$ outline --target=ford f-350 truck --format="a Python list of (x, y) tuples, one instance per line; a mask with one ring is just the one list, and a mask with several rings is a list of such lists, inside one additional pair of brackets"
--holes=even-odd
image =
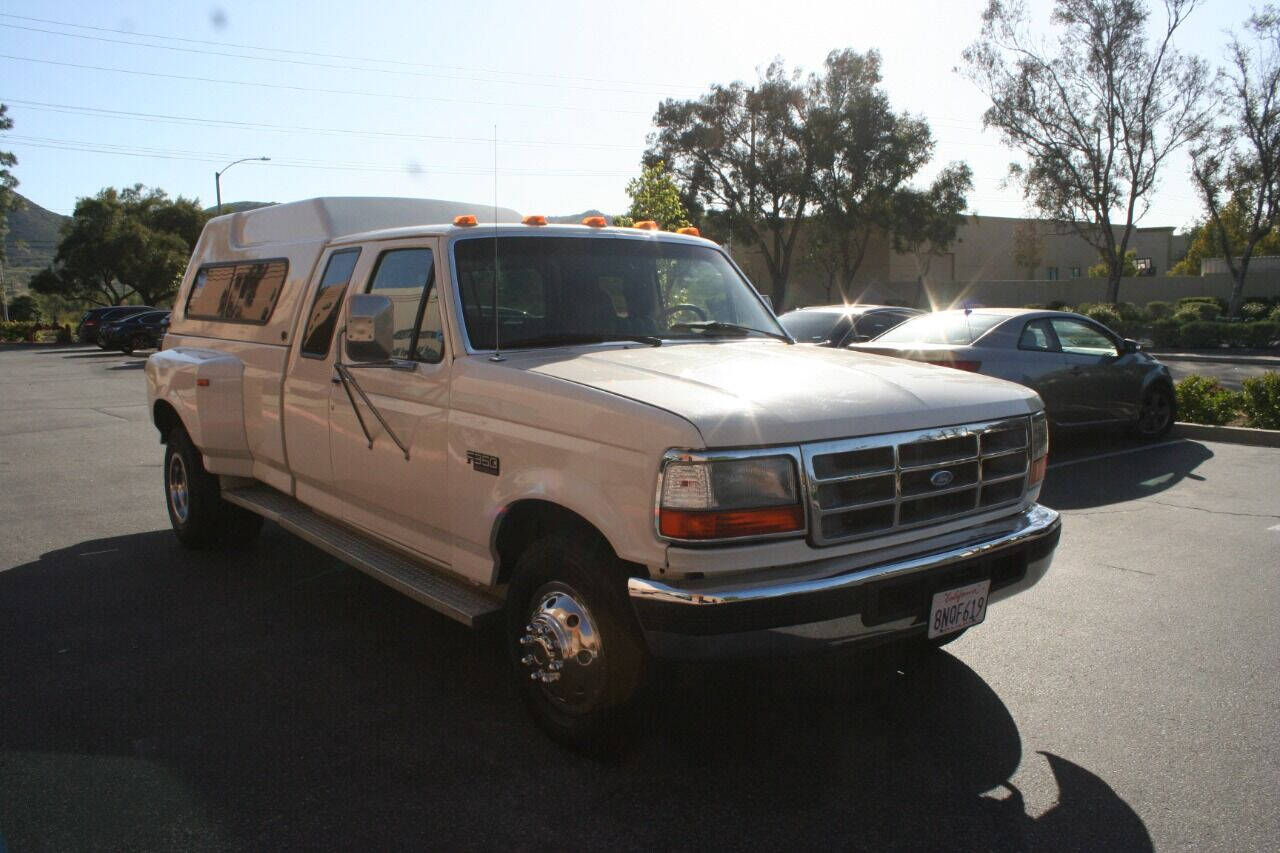
[(375, 578), (465, 624), (500, 623), (523, 697), (539, 724), (564, 743), (589, 744), (608, 734), (644, 678), (651, 657), (711, 658), (749, 654), (805, 654), (836, 645), (891, 640), (936, 647), (984, 620), (988, 605), (1035, 585), (1049, 566), (1061, 529), (1057, 513), (1036, 503), (1047, 464), (1048, 434), (1041, 400), (1027, 388), (946, 368), (795, 344), (725, 251), (697, 235), (605, 226), (603, 218), (563, 227), (501, 209), (427, 200), (332, 198), (285, 204), (218, 217), (206, 225), (181, 285), (163, 348), (146, 367), (151, 415), (165, 447), (164, 495), (178, 540), (191, 548), (243, 544), (269, 519)]

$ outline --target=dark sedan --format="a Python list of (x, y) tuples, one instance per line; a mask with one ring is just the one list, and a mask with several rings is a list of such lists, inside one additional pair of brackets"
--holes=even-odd
[(157, 310), (150, 306), (107, 306), (88, 310), (82, 317), (77, 330), (77, 337), (83, 343), (100, 343), (99, 332), (103, 323), (144, 312), (151, 312)]
[(119, 349), (128, 356), (135, 351), (157, 347), (167, 330), (170, 312), (166, 310), (159, 311), (154, 310), (131, 315), (104, 323), (99, 331), (100, 345), (108, 349)]
[(909, 320), (868, 343), (850, 344), (849, 349), (911, 359), (1006, 379), (1036, 389), (1045, 403), (1047, 414), (1056, 426), (1126, 425), (1143, 438), (1154, 439), (1168, 434), (1175, 420), (1175, 398), (1169, 370), (1131, 341), (1087, 317), (1067, 312), (1020, 309), (983, 308), (936, 312)]
[(893, 306), (852, 304), (848, 305), (814, 306), (792, 310), (780, 316), (779, 320), (788, 333), (799, 342), (834, 347), (860, 341), (868, 341), (910, 318), (924, 313), (916, 309)]

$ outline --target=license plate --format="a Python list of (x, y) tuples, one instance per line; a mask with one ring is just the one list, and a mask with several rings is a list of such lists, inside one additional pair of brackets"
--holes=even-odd
[(938, 592), (933, 596), (930, 611), (928, 637), (933, 638), (952, 633), (982, 622), (985, 616), (990, 580), (985, 580), (965, 586)]

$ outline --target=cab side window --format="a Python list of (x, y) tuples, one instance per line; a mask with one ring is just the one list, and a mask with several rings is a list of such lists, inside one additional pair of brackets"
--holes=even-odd
[(393, 305), (393, 341), (392, 358), (437, 363), (443, 358), (443, 333), (437, 290), (434, 286), (434, 252), (426, 247), (387, 250), (379, 258), (367, 292), (388, 297)]
[(328, 354), (344, 293), (349, 282), (359, 255), (359, 248), (334, 252), (330, 257), (316, 294), (308, 320), (301, 347), (301, 354), (306, 357), (323, 358)]

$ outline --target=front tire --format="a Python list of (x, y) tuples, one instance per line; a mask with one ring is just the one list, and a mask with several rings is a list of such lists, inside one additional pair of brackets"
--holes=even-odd
[(1162, 438), (1169, 434), (1176, 419), (1176, 400), (1171, 389), (1162, 384), (1151, 386), (1143, 395), (1137, 420), (1134, 425), (1133, 432), (1139, 438), (1146, 440), (1154, 440)]
[(507, 610), (507, 641), (515, 679), (523, 701), (539, 726), (557, 741), (585, 752), (600, 752), (622, 744), (629, 730), (628, 711), (646, 676), (647, 652), (626, 596), (624, 567), (609, 547), (596, 535), (553, 534), (535, 542), (519, 557), (509, 591)]
[(166, 504), (173, 529), (180, 543), (191, 550), (243, 545), (255, 538), (262, 526), (262, 517), (229, 503), (222, 498), (218, 478), (206, 471), (201, 457), (183, 428), (175, 427), (167, 440), (164, 467), (164, 480)]

